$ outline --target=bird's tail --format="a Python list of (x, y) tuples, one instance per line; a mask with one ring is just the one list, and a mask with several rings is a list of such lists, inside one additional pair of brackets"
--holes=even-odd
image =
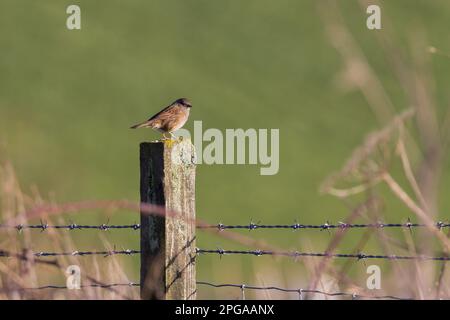
[(134, 125), (130, 127), (130, 129), (134, 129), (148, 127), (149, 125), (148, 121), (145, 121), (145, 122)]

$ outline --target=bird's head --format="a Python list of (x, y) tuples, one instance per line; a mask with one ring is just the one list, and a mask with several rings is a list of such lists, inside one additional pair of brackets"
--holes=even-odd
[(174, 102), (178, 104), (185, 106), (183, 107), (191, 108), (192, 106), (191, 102), (186, 98), (181, 98), (177, 100)]

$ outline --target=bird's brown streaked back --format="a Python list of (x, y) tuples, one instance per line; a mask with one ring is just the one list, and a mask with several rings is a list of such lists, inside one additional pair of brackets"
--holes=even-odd
[(191, 108), (192, 106), (189, 100), (185, 98), (181, 98), (179, 99), (178, 99), (168, 106), (153, 116), (149, 119), (146, 121), (150, 121), (158, 117), (166, 112), (171, 112), (170, 110), (175, 108), (180, 105), (185, 107), (187, 108)]

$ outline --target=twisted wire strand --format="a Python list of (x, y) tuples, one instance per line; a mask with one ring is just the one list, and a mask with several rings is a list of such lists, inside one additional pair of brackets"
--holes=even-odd
[[(344, 258), (355, 258), (359, 260), (368, 259), (406, 260), (424, 260), (445, 261), (449, 261), (450, 257), (446, 256), (439, 257), (419, 255), (415, 256), (387, 255), (366, 254), (362, 253), (354, 254), (342, 254), (338, 253), (316, 252), (281, 251), (249, 250), (235, 250), (213, 249), (204, 249), (196, 248), (197, 255), (206, 254), (217, 254), (221, 256), (226, 255), (248, 255), (261, 256), (265, 255), (276, 256), (283, 256), (296, 258), (305, 257)], [(141, 254), (140, 250), (125, 249), (125, 250), (93, 251), (52, 252), (32, 252), (31, 254), (36, 257), (72, 256), (104, 255), (105, 257), (115, 255), (130, 255)], [(4, 250), (0, 250), (0, 257), (12, 257), (20, 255)]]
[[(121, 287), (140, 287), (140, 284), (132, 282), (128, 283), (113, 283), (109, 284), (103, 283), (97, 283), (82, 285), (80, 285), (79, 289), (95, 288), (99, 288), (109, 290), (118, 294), (123, 298), (127, 300), (131, 300), (131, 298), (123, 295), (115, 289)], [(35, 291), (51, 289), (64, 290), (77, 290), (73, 288), (72, 289), (62, 285), (43, 285), (45, 286), (33, 287), (23, 287), (11, 289), (0, 288), (0, 293), (7, 293), (17, 291), (22, 292)]]
[[(321, 230), (338, 229), (376, 228), (380, 229), (385, 228), (405, 228), (409, 229), (426, 227), (426, 224), (406, 222), (407, 223), (383, 223), (383, 222), (363, 224), (354, 224), (339, 222), (335, 224), (326, 223), (322, 224), (301, 224), (297, 223), (291, 224), (266, 224), (252, 223), (252, 222), (246, 225), (228, 225), (220, 223), (215, 225), (205, 225), (201, 224), (197, 225), (196, 229), (218, 229), (219, 231), (229, 229), (244, 229), (248, 230), (265, 229), (290, 229), (294, 230), (307, 229), (317, 229)], [(0, 224), (0, 229), (15, 229), (19, 231), (26, 229), (35, 229), (43, 231), (50, 229), (78, 230), (87, 229), (107, 230), (114, 229), (127, 229), (138, 230), (141, 228), (140, 224), (112, 225), (107, 224), (93, 225), (82, 225), (74, 223), (63, 225), (51, 225), (42, 222), (38, 224), (27, 225), (23, 224), (12, 225), (4, 224)], [(439, 229), (450, 228), (450, 223), (440, 221), (433, 224)]]
[[(129, 287), (137, 287), (141, 286), (137, 283), (131, 282), (129, 283), (122, 283), (102, 284), (96, 284), (80, 285), (80, 288), (103, 288), (122, 287), (126, 286)], [(54, 285), (45, 285), (45, 286), (26, 288), (19, 288), (19, 290), (35, 290), (54, 289), (64, 289), (73, 290), (75, 289), (70, 289), (66, 286)]]
[(73, 230), (91, 229), (104, 230), (104, 231), (112, 229), (125, 229), (140, 230), (140, 224), (120, 225), (111, 225), (107, 224), (93, 225), (81, 225), (74, 223), (69, 224), (65, 225), (50, 225), (46, 223), (40, 223), (42, 224), (27, 225), (23, 224), (11, 225), (4, 224), (0, 224), (0, 229), (16, 229), (17, 231), (21, 231), (25, 229), (37, 229), (43, 231), (50, 229), (63, 229), (72, 231)]
[[(383, 223), (383, 222), (363, 224), (354, 224), (339, 222), (335, 224), (326, 223), (322, 224), (301, 224), (297, 223), (291, 224), (268, 224), (250, 223), (247, 225), (228, 225), (220, 223), (215, 225), (205, 225), (197, 226), (197, 229), (218, 229), (219, 231), (229, 229), (245, 229), (249, 230), (264, 229), (290, 229), (294, 230), (307, 229), (317, 229), (321, 230), (338, 229), (375, 228), (379, 229), (386, 228), (408, 228), (406, 229), (427, 227), (426, 224), (408, 222), (404, 223)], [(446, 223), (439, 221), (433, 224), (439, 229), (450, 227), (450, 223)]]
[[(250, 290), (257, 290), (266, 291), (270, 290), (288, 293), (294, 293), (298, 294), (300, 299), (303, 299), (303, 294), (311, 293), (322, 294), (328, 296), (346, 296), (355, 299), (381, 299), (404, 300), (415, 300), (412, 298), (407, 298), (390, 295), (366, 295), (347, 292), (328, 292), (320, 290), (300, 289), (302, 288), (294, 289), (284, 288), (276, 286), (259, 286), (240, 284), (215, 284), (203, 281), (197, 281), (196, 284), (218, 288), (229, 287), (238, 288), (243, 291), (247, 289)], [(128, 283), (96, 284), (80, 285), (80, 288), (101, 288), (124, 287), (141, 287), (138, 283), (132, 282)], [(65, 289), (70, 290), (67, 286), (57, 285), (45, 285), (45, 286), (26, 288), (22, 288), (16, 289), (21, 291), (32, 290), (59, 289)], [(244, 299), (245, 295), (243, 295)]]
[[(61, 252), (32, 252), (31, 255), (38, 257), (44, 257), (65, 256), (79, 256), (98, 255), (102, 255), (106, 257), (116, 255), (130, 255), (139, 254), (142, 252), (139, 250), (124, 249), (126, 250), (120, 250), (98, 251), (83, 251)], [(4, 250), (0, 250), (0, 257), (19, 257), (23, 254), (16, 253), (12, 253), (8, 251)]]
[[(215, 284), (207, 282), (202, 281), (198, 281), (196, 285), (204, 285), (217, 288), (229, 287), (240, 288), (242, 292), (246, 289), (253, 290), (272, 290), (281, 292), (292, 293), (296, 293), (299, 295), (299, 299), (302, 299), (304, 293), (311, 293), (322, 294), (328, 296), (345, 296), (350, 297), (353, 299), (381, 299), (404, 300), (415, 300), (412, 298), (406, 298), (389, 295), (378, 296), (376, 295), (365, 295), (353, 293), (345, 292), (327, 292), (319, 290), (301, 289), (293, 289), (283, 288), (275, 286), (259, 286), (240, 284)], [(245, 298), (245, 295), (242, 296)]]
[(355, 258), (359, 260), (368, 259), (376, 259), (399, 260), (426, 260), (445, 261), (449, 261), (450, 257), (446, 256), (441, 257), (425, 256), (411, 256), (389, 255), (377, 255), (360, 253), (356, 254), (344, 254), (321, 252), (300, 252), (296, 251), (290, 252), (287, 251), (283, 252), (270, 251), (256, 250), (234, 250), (212, 249), (201, 249), (197, 248), (196, 251), (197, 254), (217, 254), (221, 256), (226, 255), (248, 255), (261, 256), (265, 255), (278, 256), (284, 256), (296, 258), (303, 257), (313, 257), (336, 258)]

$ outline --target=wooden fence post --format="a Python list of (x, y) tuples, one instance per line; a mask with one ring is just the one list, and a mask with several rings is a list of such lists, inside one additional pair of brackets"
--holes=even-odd
[(196, 298), (195, 245), (195, 150), (190, 140), (186, 139), (180, 141), (172, 141), (144, 143), (140, 144), (140, 186), (141, 202), (159, 205), (163, 206), (167, 211), (176, 212), (177, 216), (150, 214), (141, 212), (141, 299), (174, 299), (179, 300)]

